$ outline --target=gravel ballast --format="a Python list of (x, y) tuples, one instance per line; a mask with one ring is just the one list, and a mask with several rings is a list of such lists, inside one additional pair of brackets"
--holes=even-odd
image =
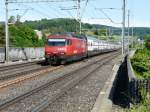
[(60, 98), (52, 104), (50, 105), (45, 109), (41, 112), (90, 112), (92, 110), (93, 106), (95, 103), (97, 97), (99, 93), (102, 89), (109, 76), (112, 75), (112, 71), (113, 65), (120, 62), (121, 60), (121, 56), (117, 57), (112, 61), (108, 63), (101, 67), (98, 71), (94, 72), (89, 77), (85, 79), (80, 83), (73, 88), (68, 91)]
[[(91, 66), (91, 67), (81, 71), (79, 72), (81, 73), (73, 75), (73, 77), (67, 77), (66, 79), (56, 83), (57, 84), (54, 84), (47, 88), (42, 90), (41, 91), (36, 93), (37, 94), (34, 94), (31, 96), (24, 99), (19, 102), (18, 102), (12, 106), (7, 108), (4, 112), (6, 111), (7, 112), (11, 112), (16, 111), (14, 112), (21, 111), (19, 112), (31, 111), (32, 109), (33, 108), (44, 100), (48, 99), (52, 99), (55, 94), (60, 92), (61, 94), (61, 89), (63, 89), (63, 86), (67, 84), (69, 85), (73, 78), (74, 79), (80, 79), (82, 75), (80, 74), (83, 74), (83, 76), (87, 73), (94, 69), (94, 71), (96, 67), (100, 65), (98, 64), (94, 64), (94, 66)], [(75, 70), (75, 66), (73, 69)], [(79, 68), (79, 65), (78, 66)]]
[[(89, 63), (90, 61), (99, 59), (106, 56), (106, 55), (110, 55), (109, 54), (105, 54), (105, 56), (103, 55), (95, 57), (94, 57), (86, 61), (78, 63), (75, 63), (65, 67), (63, 67), (60, 69), (44, 75), (42, 76), (36, 77), (32, 79), (21, 82), (22, 83), (15, 84), (11, 86), (4, 88), (3, 87), (0, 91), (0, 102), (1, 104), (20, 95), (26, 92), (27, 91), (29, 91), (36, 87), (56, 78), (57, 77), (58, 77), (70, 72), (70, 71), (75, 70)], [(27, 107), (27, 106), (23, 104), (23, 105)], [(60, 85), (62, 85), (61, 83)], [(45, 93), (47, 93), (46, 91)], [(14, 110), (12, 111), (14, 112)]]

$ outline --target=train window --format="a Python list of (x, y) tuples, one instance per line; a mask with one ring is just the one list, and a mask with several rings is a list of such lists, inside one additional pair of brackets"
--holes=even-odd
[(66, 40), (64, 39), (48, 39), (48, 43), (47, 41), (48, 46), (65, 46), (66, 44)]
[(91, 44), (90, 42), (87, 43), (89, 47)]

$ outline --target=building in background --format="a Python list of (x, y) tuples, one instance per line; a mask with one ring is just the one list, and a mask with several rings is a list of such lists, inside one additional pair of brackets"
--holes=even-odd
[(38, 39), (42, 39), (43, 36), (42, 31), (36, 30), (34, 30), (36, 33), (38, 37)]

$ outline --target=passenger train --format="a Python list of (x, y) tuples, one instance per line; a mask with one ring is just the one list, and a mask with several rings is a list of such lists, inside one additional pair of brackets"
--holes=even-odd
[(55, 33), (57, 34), (52, 34), (48, 36), (45, 46), (45, 57), (46, 63), (51, 64), (65, 64), (66, 62), (78, 60), (82, 59), (99, 54), (104, 52), (108, 52), (116, 50), (120, 47), (118, 44), (116, 44), (101, 40), (94, 38), (95, 37), (81, 35), (70, 33)]

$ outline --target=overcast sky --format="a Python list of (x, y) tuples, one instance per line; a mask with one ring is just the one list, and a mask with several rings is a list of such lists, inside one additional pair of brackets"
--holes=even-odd
[[(9, 16), (16, 16), (17, 14), (21, 15), (21, 21), (28, 20), (39, 20), (43, 18), (51, 19), (52, 18), (76, 18), (77, 16), (77, 11), (76, 9), (70, 10), (61, 10), (64, 9), (71, 9), (75, 6), (77, 6), (77, 2), (73, 1), (71, 2), (59, 2), (39, 3), (25, 3), (9, 4)], [(85, 6), (86, 0), (82, 2), (81, 1), (82, 22), (86, 22), (90, 23), (99, 24), (109, 25), (116, 26), (121, 26), (122, 16), (121, 7), (122, 9), (122, 1), (124, 0), (89, 0), (88, 4), (87, 5), (85, 9)], [(149, 4), (150, 6), (150, 0), (127, 0), (127, 4), (126, 10), (130, 9), (131, 13), (131, 26), (146, 27), (150, 27), (150, 17), (149, 13), (150, 9)], [(0, 21), (4, 21), (5, 19), (5, 8), (4, 1), (6, 0), (0, 0)], [(110, 22), (110, 20), (99, 10), (95, 8), (117, 8), (117, 10), (115, 10), (103, 9), (104, 13), (106, 13), (115, 23)], [(28, 0), (16, 0), (19, 1), (30, 1)], [(8, 0), (11, 1), (17, 1), (15, 0)], [(20, 10), (15, 10), (15, 9), (19, 9)], [(38, 0), (34, 0), (36, 1), (38, 1)], [(52, 0), (54, 1), (56, 0)]]

